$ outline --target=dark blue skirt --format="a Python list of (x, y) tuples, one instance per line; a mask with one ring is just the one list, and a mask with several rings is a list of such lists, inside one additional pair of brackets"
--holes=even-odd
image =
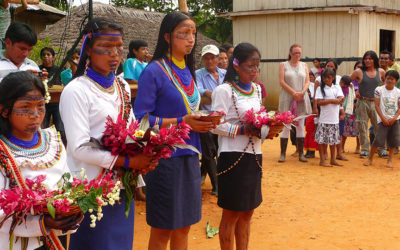
[(170, 158), (171, 159), (161, 159), (155, 170), (148, 173), (145, 178), (146, 186), (146, 219), (148, 224), (152, 227), (169, 230), (173, 230), (192, 225), (201, 220), (201, 179), (198, 154), (195, 155), (188, 155)]
[[(113, 206), (109, 205), (103, 208), (103, 217), (100, 221), (96, 221), (96, 227), (91, 229), (90, 225), (91, 221), (89, 213), (85, 214), (85, 217), (76, 233), (71, 234), (70, 245), (69, 249), (74, 250), (97, 250), (101, 249), (108, 250), (132, 250), (133, 245), (134, 225), (134, 212), (135, 206), (133, 200), (132, 202), (128, 218), (126, 218), (124, 209), (125, 205), (125, 191), (121, 190), (120, 204), (116, 204)], [(97, 216), (97, 214), (94, 210), (93, 214)]]

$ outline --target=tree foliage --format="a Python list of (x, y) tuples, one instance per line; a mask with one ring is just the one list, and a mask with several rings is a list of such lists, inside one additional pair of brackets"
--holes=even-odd
[(61, 10), (65, 11), (69, 9), (70, 5), (71, 2), (68, 0), (43, 0), (40, 2), (44, 2), (46, 4)]
[[(219, 12), (223, 12), (232, 11), (233, 7), (233, 0), (187, 0), (188, 8), (196, 21), (199, 31), (205, 35), (221, 43), (232, 42), (232, 24), (231, 20), (216, 17), (215, 14)], [(169, 0), (111, 0), (112, 3), (117, 6), (122, 6), (145, 10), (162, 12), (166, 13), (179, 8), (173, 3), (177, 1)]]

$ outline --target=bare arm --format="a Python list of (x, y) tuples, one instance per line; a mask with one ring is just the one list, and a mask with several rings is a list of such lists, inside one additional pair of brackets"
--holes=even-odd
[(317, 105), (322, 106), (328, 105), (331, 104), (335, 104), (340, 105), (340, 100), (338, 99), (318, 99), (316, 100), (317, 104)]
[(362, 70), (360, 69), (356, 69), (351, 75), (351, 80), (353, 81), (355, 80), (360, 84), (363, 78), (362, 75), (363, 77)]
[(309, 71), (308, 66), (309, 65), (305, 64), (305, 70), (306, 76), (304, 88), (303, 88), (302, 92), (303, 96), (305, 92), (306, 93), (309, 87), (310, 82), (309, 75)]
[(21, 0), (21, 2), (22, 6), (18, 7), (15, 11), (15, 14), (22, 12), (27, 9), (28, 6), (26, 0)]
[(384, 82), (385, 80), (385, 71), (381, 68), (379, 68), (379, 72), (381, 81)]

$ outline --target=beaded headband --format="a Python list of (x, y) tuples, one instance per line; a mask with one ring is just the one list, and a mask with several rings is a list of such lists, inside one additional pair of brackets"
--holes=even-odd
[(82, 47), (81, 46), (80, 56), (81, 54), (82, 56), (85, 49), (87, 40), (89, 37), (89, 39), (93, 37), (94, 36), (102, 35), (109, 36), (122, 36), (122, 34), (114, 33), (87, 33), (89, 34), (85, 34), (83, 38)]

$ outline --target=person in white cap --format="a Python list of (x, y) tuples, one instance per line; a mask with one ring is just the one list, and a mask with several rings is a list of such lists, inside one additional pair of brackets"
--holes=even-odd
[[(226, 73), (226, 70), (217, 67), (218, 61), (219, 49), (214, 45), (207, 45), (203, 47), (201, 55), (204, 68), (198, 69), (196, 72), (196, 80), (199, 91), (202, 97), (202, 103), (201, 110), (211, 110), (211, 98), (212, 92), (218, 85), (222, 84)], [(216, 163), (215, 159), (217, 155), (218, 143), (218, 136), (209, 132), (200, 134), (202, 152), (201, 167), (202, 179), (204, 180), (207, 173), (209, 174), (212, 186), (212, 194), (217, 195)]]

